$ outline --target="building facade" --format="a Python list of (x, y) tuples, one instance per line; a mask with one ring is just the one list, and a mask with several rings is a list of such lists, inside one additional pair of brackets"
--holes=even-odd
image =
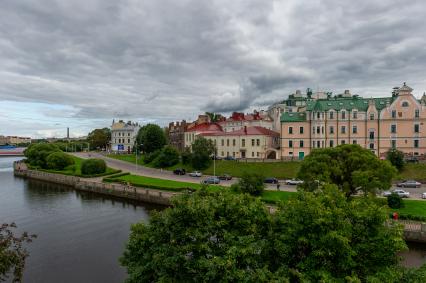
[(168, 131), (168, 135), (169, 143), (179, 151), (183, 151), (185, 147), (185, 132), (188, 128), (188, 123), (184, 120), (183, 119), (180, 123), (179, 121), (169, 123)]
[(254, 113), (250, 114), (241, 113), (237, 112), (233, 112), (231, 116), (219, 122), (219, 123), (225, 132), (230, 132), (240, 130), (246, 127), (263, 127), (273, 131), (274, 124), (273, 120), (269, 116), (267, 113), (260, 112), (254, 111)]
[(31, 138), (29, 137), (10, 136), (0, 136), (0, 145), (6, 145), (6, 144), (10, 145), (29, 144), (31, 143)]
[(421, 156), (426, 153), (425, 127), (426, 117), (426, 96), (419, 101), (413, 96), (411, 88), (404, 83), (402, 87), (394, 89), (391, 97), (377, 98), (362, 98), (347, 91), (344, 94), (332, 97), (328, 95), (306, 99), (305, 105), (295, 111), (281, 113), (281, 154), (284, 159), (302, 159), (314, 149), (332, 147), (343, 144), (357, 144), (370, 150), (378, 156), (383, 157), (388, 150), (395, 148), (409, 155)]
[(113, 121), (111, 128), (111, 151), (118, 153), (122, 152), (123, 153), (132, 153), (140, 127), (137, 123), (133, 123), (129, 120), (127, 123), (122, 120), (118, 122)]

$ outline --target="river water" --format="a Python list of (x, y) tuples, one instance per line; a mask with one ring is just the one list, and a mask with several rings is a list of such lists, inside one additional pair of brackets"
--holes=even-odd
[[(69, 282), (89, 283), (100, 282), (104, 283), (113, 282), (122, 282), (126, 277), (126, 270), (120, 266), (118, 259), (122, 254), (129, 235), (130, 224), (148, 220), (150, 210), (162, 208), (157, 206), (145, 205), (73, 190), (66, 187), (39, 181), (27, 180), (13, 176), (12, 162), (21, 158), (0, 157), (0, 223), (6, 223), (15, 222), (20, 230), (39, 235), (37, 239), (27, 247), (31, 256), (27, 259), (24, 277), (24, 282), (46, 283)], [(415, 267), (426, 262), (426, 244), (409, 244), (410, 250), (402, 254), (404, 265)]]
[(63, 186), (32, 180), (27, 180), (13, 176), (12, 162), (21, 158), (0, 157), (0, 224), (14, 222), (18, 225), (19, 231), (26, 231), (38, 236), (33, 243), (27, 245), (31, 256), (27, 259), (24, 277), (24, 282), (56, 283), (61, 282), (123, 282), (126, 277), (126, 270), (120, 266), (118, 260), (123, 252), (125, 244), (128, 239), (131, 224), (147, 220), (149, 216), (149, 211), (159, 207), (138, 204), (113, 198), (86, 193), (78, 192)]

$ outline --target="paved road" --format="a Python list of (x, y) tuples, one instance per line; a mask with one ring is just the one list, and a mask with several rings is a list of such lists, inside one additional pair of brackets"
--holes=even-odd
[[(189, 175), (185, 175), (181, 176), (173, 174), (173, 172), (166, 170), (156, 169), (134, 164), (124, 161), (108, 157), (99, 153), (93, 152), (88, 153), (84, 152), (80, 152), (76, 153), (72, 153), (76, 156), (83, 158), (98, 158), (102, 159), (106, 161), (108, 167), (121, 170), (124, 172), (128, 172), (132, 174), (162, 179), (194, 183), (199, 183), (208, 176), (206, 175), (200, 178), (194, 177), (190, 177)], [(280, 190), (285, 191), (296, 191), (296, 186), (289, 186), (281, 184)], [(227, 181), (221, 181), (220, 185), (226, 186), (230, 186), (238, 181), (238, 178), (233, 178), (233, 180)], [(268, 184), (266, 187), (267, 190), (276, 190), (276, 185)]]

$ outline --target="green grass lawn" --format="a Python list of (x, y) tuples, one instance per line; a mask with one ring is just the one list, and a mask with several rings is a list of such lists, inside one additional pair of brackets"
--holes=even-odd
[[(84, 177), (85, 177), (81, 172), (81, 164), (84, 159), (71, 155), (70, 155), (74, 160), (74, 165), (69, 166), (67, 167), (63, 170), (59, 170), (43, 169), (43, 171), (52, 173), (56, 173), (60, 174), (77, 176)], [(97, 175), (100, 176), (105, 176), (120, 172), (118, 170), (107, 167), (105, 173)]]
[(396, 211), (401, 215), (407, 215), (425, 217), (426, 219), (426, 201), (418, 200), (403, 200), (404, 207), (399, 209), (390, 209), (390, 211)]
[(404, 165), (404, 169), (402, 171), (396, 179), (402, 180), (405, 179), (412, 179), (416, 180), (420, 182), (426, 182), (426, 163), (422, 163), (414, 164), (410, 163), (412, 164), (406, 164)]

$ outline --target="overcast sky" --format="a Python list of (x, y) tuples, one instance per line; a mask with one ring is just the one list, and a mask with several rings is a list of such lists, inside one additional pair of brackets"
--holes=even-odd
[(0, 135), (25, 135), (35, 137), (64, 136), (68, 125), (73, 136), (85, 135), (92, 128), (109, 126), (113, 118), (131, 119), (142, 123), (153, 122), (163, 125), (178, 119), (194, 119), (199, 112), (212, 111), (224, 112), (249, 110), (253, 108), (266, 109), (269, 104), (285, 98), (296, 89), (326, 90), (341, 93), (345, 88), (366, 97), (390, 95), (391, 89), (405, 81), (414, 89), (414, 94), (419, 97), (426, 89), (426, 1), (398, 1), (346, 1), (338, 0), (322, 1), (292, 0), (278, 1), (220, 0), (216, 1), (150, 0), (1, 0), (0, 6)]

